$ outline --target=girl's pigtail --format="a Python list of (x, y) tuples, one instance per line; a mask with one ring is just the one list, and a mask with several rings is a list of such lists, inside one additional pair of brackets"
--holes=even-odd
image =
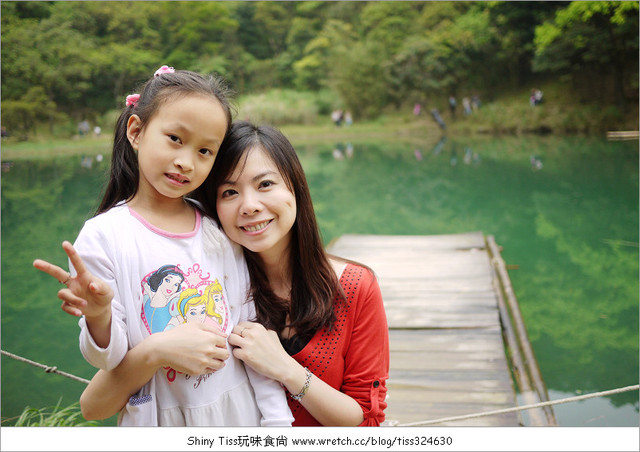
[(97, 210), (96, 215), (107, 211), (123, 200), (128, 200), (132, 198), (137, 191), (139, 176), (137, 156), (130, 143), (127, 136), (127, 129), (128, 121), (135, 107), (135, 103), (129, 103), (131, 95), (127, 97), (127, 106), (120, 115), (116, 124), (114, 138), (112, 157), (109, 180), (101, 203)]

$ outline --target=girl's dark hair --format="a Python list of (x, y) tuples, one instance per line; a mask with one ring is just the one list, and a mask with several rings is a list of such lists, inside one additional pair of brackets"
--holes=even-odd
[(136, 104), (125, 107), (116, 123), (112, 157), (109, 180), (102, 200), (95, 214), (105, 212), (123, 200), (129, 201), (136, 193), (139, 183), (139, 172), (137, 156), (127, 137), (127, 126), (130, 116), (136, 113), (140, 118), (142, 128), (148, 123), (163, 103), (175, 96), (199, 95), (214, 97), (221, 105), (227, 118), (227, 133), (230, 127), (232, 118), (230, 99), (231, 93), (223, 79), (213, 75), (206, 77), (190, 71), (177, 70), (173, 73), (166, 73), (153, 77), (143, 84), (139, 91), (140, 97)]
[[(333, 302), (336, 295), (343, 295), (338, 279), (330, 263), (322, 242), (314, 211), (310, 193), (302, 166), (291, 143), (279, 130), (269, 126), (255, 126), (242, 120), (234, 123), (222, 144), (211, 172), (210, 186), (203, 184), (202, 196), (198, 199), (220, 224), (215, 207), (218, 189), (233, 172), (238, 165), (244, 165), (249, 151), (257, 148), (263, 150), (274, 162), (296, 200), (296, 218), (292, 227), (291, 250), (289, 263), (292, 273), (291, 302), (277, 296), (271, 288), (261, 260), (256, 253), (244, 249), (250, 276), (251, 290), (257, 314), (257, 321), (267, 328), (280, 332), (286, 326), (294, 328), (301, 339), (308, 340), (319, 328), (333, 325), (334, 317)], [(287, 313), (291, 321), (287, 325)]]

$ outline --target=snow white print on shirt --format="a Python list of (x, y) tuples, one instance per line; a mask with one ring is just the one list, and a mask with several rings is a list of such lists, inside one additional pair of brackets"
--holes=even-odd
[(142, 281), (143, 305), (141, 316), (144, 323), (149, 333), (154, 333), (163, 331), (171, 318), (169, 311), (171, 304), (179, 296), (185, 277), (182, 271), (176, 265), (165, 265), (144, 277)]
[(149, 333), (161, 332), (187, 322), (197, 322), (211, 324), (225, 331), (229, 323), (229, 312), (222, 285), (217, 278), (211, 278), (210, 274), (203, 275), (203, 271), (199, 264), (194, 264), (192, 268), (185, 272), (175, 265), (165, 265), (145, 276), (142, 282), (143, 304), (141, 312), (141, 318)]

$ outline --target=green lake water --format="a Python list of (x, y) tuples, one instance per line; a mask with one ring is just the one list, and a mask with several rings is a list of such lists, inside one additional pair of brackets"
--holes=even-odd
[[(450, 139), (426, 147), (392, 142), (329, 143), (297, 148), (307, 175), (325, 243), (346, 233), (431, 235), (481, 231), (494, 236), (506, 261), (533, 348), (552, 400), (637, 384), (639, 372), (638, 142), (608, 142), (600, 139), (543, 137)], [(32, 268), (34, 258), (43, 258), (66, 267), (66, 258), (59, 244), (65, 239), (73, 241), (83, 223), (95, 211), (109, 157), (98, 163), (94, 158), (71, 157), (52, 160), (17, 161), (2, 168), (1, 349), (88, 379), (95, 371), (83, 359), (78, 348), (78, 328), (76, 320), (62, 312), (56, 294), (59, 284)], [(76, 402), (85, 385), (2, 356), (2, 420), (18, 415), (25, 406), (53, 406), (62, 398), (62, 406)], [(560, 426), (638, 426), (638, 392), (627, 393), (556, 406), (555, 410)], [(104, 424), (115, 425), (113, 418)]]

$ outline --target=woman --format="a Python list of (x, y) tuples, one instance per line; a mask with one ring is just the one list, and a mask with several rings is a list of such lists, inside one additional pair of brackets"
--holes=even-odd
[[(218, 154), (210, 179), (213, 185), (199, 201), (205, 206), (215, 206), (214, 215), (230, 239), (243, 246), (251, 281), (251, 292), (256, 308), (256, 322), (242, 322), (234, 328), (227, 341), (235, 347), (233, 354), (260, 373), (280, 382), (289, 394), (289, 403), (296, 425), (379, 425), (384, 419), (385, 399), (389, 365), (388, 329), (379, 287), (371, 271), (363, 266), (328, 255), (324, 251), (303, 169), (289, 141), (276, 129), (266, 126), (256, 127), (246, 122), (238, 122), (233, 125)], [(94, 418), (108, 417), (122, 407), (137, 385), (135, 367), (160, 365), (159, 355), (174, 368), (187, 363), (193, 366), (206, 355), (193, 347), (183, 347), (179, 364), (172, 361), (178, 354), (172, 344), (157, 337), (154, 344), (142, 344), (130, 351), (123, 364), (110, 373), (99, 371), (81, 398), (82, 413)], [(190, 340), (185, 330), (179, 327), (169, 331), (186, 344)], [(130, 391), (125, 394), (109, 394), (109, 388), (124, 388), (127, 377)], [(198, 345), (207, 332), (198, 329), (194, 338)], [(199, 366), (214, 367), (203, 359)], [(120, 383), (107, 383), (112, 378)]]

